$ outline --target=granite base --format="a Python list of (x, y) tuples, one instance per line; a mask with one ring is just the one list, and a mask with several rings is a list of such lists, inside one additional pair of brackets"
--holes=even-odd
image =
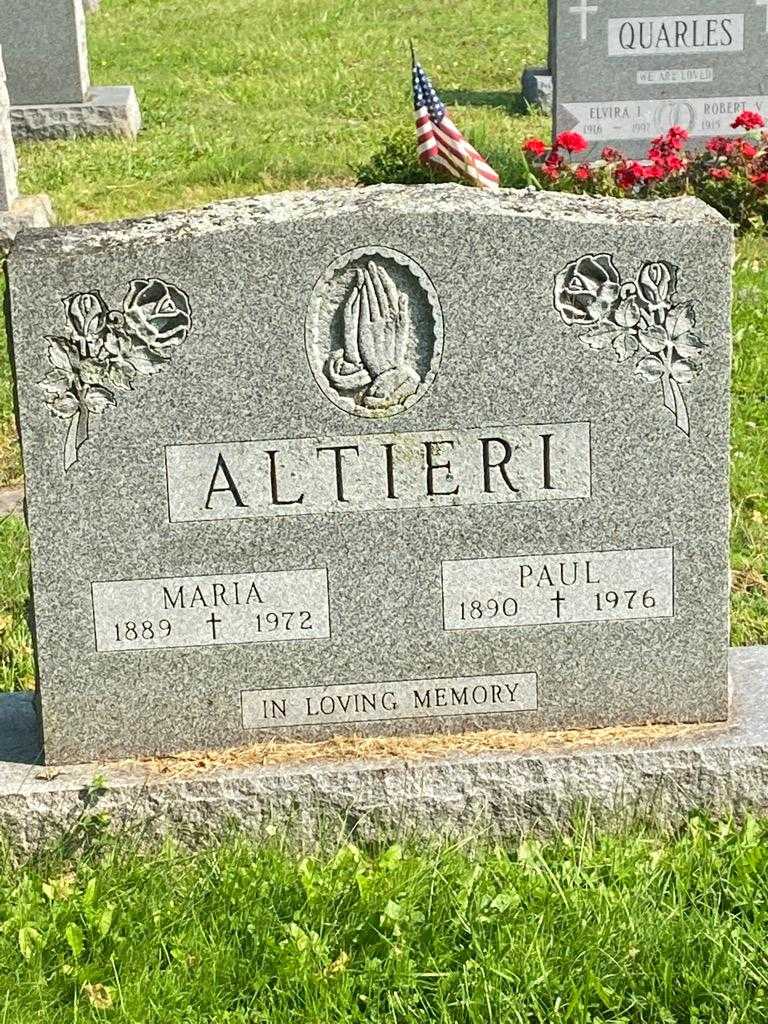
[(5, 694), (0, 701), (0, 831), (18, 854), (26, 854), (77, 829), (86, 815), (104, 814), (112, 827), (137, 829), (149, 842), (170, 834), (195, 846), (234, 826), (257, 836), (279, 829), (290, 833), (297, 843), (309, 843), (324, 835), (353, 834), (362, 841), (414, 834), (514, 836), (530, 830), (548, 833), (566, 825), (585, 806), (601, 822), (643, 818), (672, 826), (697, 809), (716, 814), (768, 813), (768, 647), (731, 650), (732, 714), (728, 724), (602, 731), (528, 736), (512, 750), (462, 754), (460, 737), (455, 751), (442, 746), (431, 756), (423, 744), (417, 756), (273, 763), (249, 763), (241, 751), (215, 761), (174, 758), (48, 768), (40, 766), (40, 742), (32, 694)]
[(82, 103), (11, 106), (11, 116), (13, 136), (16, 142), (29, 141), (48, 141), (93, 136), (120, 136), (131, 139), (135, 138), (141, 127), (141, 114), (136, 94), (132, 86), (96, 86), (91, 88), (87, 101)]
[(44, 228), (55, 224), (55, 216), (50, 199), (45, 193), (32, 196), (19, 198), (12, 206), (10, 210), (0, 212), (0, 251), (6, 251), (19, 231), (23, 228)]

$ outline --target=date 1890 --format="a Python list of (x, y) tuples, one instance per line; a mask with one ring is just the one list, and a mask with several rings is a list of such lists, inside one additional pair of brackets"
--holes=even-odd
[(96, 650), (114, 652), (192, 646), (326, 639), (330, 637), (327, 576), (325, 568), (209, 576), (125, 581), (99, 581), (92, 584)]

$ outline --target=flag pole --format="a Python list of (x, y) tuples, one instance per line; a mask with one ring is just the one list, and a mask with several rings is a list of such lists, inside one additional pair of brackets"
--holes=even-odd
[(416, 58), (414, 50), (413, 41), (409, 39), (410, 52), (411, 56), (411, 68), (415, 67), (416, 63)]

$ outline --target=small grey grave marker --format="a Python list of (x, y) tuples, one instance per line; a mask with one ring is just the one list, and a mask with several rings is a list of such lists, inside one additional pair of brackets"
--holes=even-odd
[(140, 128), (141, 120), (137, 99), (132, 86), (92, 86), (90, 81), (83, 0), (2, 0), (0, 7), (0, 43), (3, 49), (12, 108), (13, 133), (16, 139), (54, 139), (93, 135), (120, 135), (133, 138)]

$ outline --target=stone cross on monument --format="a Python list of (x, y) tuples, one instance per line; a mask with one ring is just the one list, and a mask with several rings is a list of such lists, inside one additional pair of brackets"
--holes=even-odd
[[(589, 5), (586, 0), (580, 0), (581, 6), (573, 6), (569, 8), (570, 14), (577, 14), (581, 16), (580, 37), (582, 41), (586, 41), (588, 37), (588, 14), (597, 13), (599, 9), (597, 5)], [(762, 1), (768, 3), (768, 0)]]

